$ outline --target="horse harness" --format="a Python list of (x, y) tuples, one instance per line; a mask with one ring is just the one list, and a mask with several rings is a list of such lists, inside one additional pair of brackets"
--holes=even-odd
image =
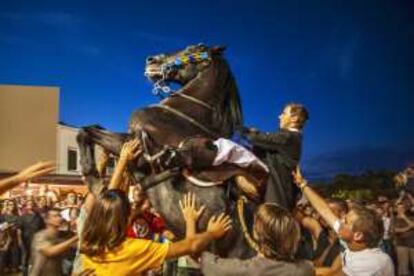
[(162, 73), (162, 78), (154, 83), (153, 94), (160, 97), (162, 100), (160, 104), (156, 104), (149, 106), (160, 108), (174, 114), (179, 117), (189, 122), (206, 133), (210, 136), (215, 137), (219, 137), (219, 135), (193, 118), (176, 109), (171, 107), (164, 104), (166, 99), (176, 96), (181, 97), (188, 100), (193, 103), (197, 104), (211, 111), (215, 110), (211, 105), (197, 98), (183, 93), (179, 93), (171, 89), (165, 81), (168, 75), (171, 71), (175, 70), (183, 65), (191, 63), (198, 63), (206, 60), (210, 60), (208, 52), (198, 52), (186, 55), (179, 56), (173, 62), (163, 65), (161, 69)]

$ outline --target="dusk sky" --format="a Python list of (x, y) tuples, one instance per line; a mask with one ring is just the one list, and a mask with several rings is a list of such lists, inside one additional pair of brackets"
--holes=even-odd
[(304, 132), (304, 158), (308, 159), (332, 152), (352, 150), (356, 148), (386, 148), (399, 151), (414, 150), (414, 1), (357, 0), (353, 1), (164, 1), (31, 1), (1, 0), (0, 5), (0, 84), (48, 85), (61, 87), (60, 120), (72, 125), (79, 126), (98, 123), (113, 131), (126, 131), (131, 111), (159, 100), (151, 94), (152, 85), (143, 75), (145, 59), (148, 55), (175, 51), (200, 42), (210, 45), (227, 45), (225, 53), (237, 80), (244, 108), (245, 124), (264, 130), (274, 130), (277, 126), (277, 116), (286, 102), (301, 102), (309, 108), (311, 118)]

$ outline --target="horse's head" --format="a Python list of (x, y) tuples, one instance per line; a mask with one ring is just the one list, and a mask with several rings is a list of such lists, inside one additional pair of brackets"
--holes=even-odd
[[(189, 46), (183, 50), (170, 54), (162, 54), (148, 57), (146, 63), (145, 74), (154, 84), (153, 93), (163, 98), (168, 97), (174, 94), (187, 96), (184, 104), (182, 104), (183, 100), (176, 97), (167, 99), (175, 102), (174, 108), (181, 113), (185, 114), (201, 124), (207, 126), (204, 128), (212, 130), (206, 132), (217, 133), (224, 137), (229, 137), (233, 131), (243, 125), (243, 120), (242, 111), (237, 87), (235, 80), (227, 63), (223, 56), (224, 47), (218, 46), (208, 47), (202, 44), (194, 46)], [(182, 86), (179, 90), (173, 91), (168, 84), (172, 83), (178, 84)], [(202, 129), (198, 124), (197, 128)], [(176, 103), (181, 101), (181, 105)]]
[(194, 46), (189, 46), (183, 50), (170, 54), (162, 54), (148, 57), (146, 61), (145, 75), (152, 81), (155, 82), (161, 80), (168, 82), (178, 83), (179, 84), (184, 85), (196, 77), (197, 75), (211, 64), (212, 59), (221, 55), (224, 50), (224, 47), (218, 46), (208, 47), (203, 44), (199, 44)]

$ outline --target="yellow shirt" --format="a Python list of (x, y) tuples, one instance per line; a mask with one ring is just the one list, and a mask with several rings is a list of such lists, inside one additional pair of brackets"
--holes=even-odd
[(101, 257), (89, 257), (81, 253), (82, 270), (91, 268), (94, 269), (97, 276), (104, 275), (117, 276), (138, 275), (150, 269), (158, 268), (164, 262), (168, 252), (169, 246), (168, 244), (163, 244), (151, 241), (152, 240), (134, 239), (127, 238), (116, 250), (106, 253)]

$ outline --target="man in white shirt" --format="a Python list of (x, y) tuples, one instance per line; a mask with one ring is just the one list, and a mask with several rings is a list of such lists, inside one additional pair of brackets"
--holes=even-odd
[(324, 199), (320, 196), (309, 186), (298, 168), (294, 173), (294, 178), (295, 182), (307, 198), (313, 207), (335, 231), (338, 235), (345, 249), (342, 253), (342, 270), (345, 275), (354, 276), (394, 276), (394, 268), (391, 258), (378, 247), (383, 234), (383, 228), (382, 221), (378, 219), (375, 213), (363, 207), (353, 207), (346, 215), (343, 222), (333, 213)]

